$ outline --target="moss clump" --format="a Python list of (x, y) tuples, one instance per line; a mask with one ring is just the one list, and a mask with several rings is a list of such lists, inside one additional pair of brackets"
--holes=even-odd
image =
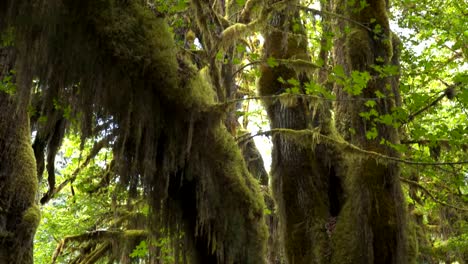
[(113, 65), (126, 70), (126, 75), (135, 78), (145, 78), (147, 84), (159, 89), (172, 99), (183, 94), (177, 88), (177, 62), (174, 55), (176, 51), (172, 35), (165, 20), (162, 18), (155, 17), (147, 7), (137, 2), (131, 1), (126, 4), (117, 4), (110, 0), (103, 0), (99, 1), (93, 1), (89, 9), (93, 11), (87, 18), (95, 23), (96, 33), (100, 39), (101, 44), (105, 45), (101, 52), (106, 52), (112, 57), (116, 58), (119, 65)]
[(34, 204), (28, 208), (23, 214), (21, 225), (25, 228), (30, 228), (34, 230), (36, 229), (36, 228), (39, 224), (41, 217), (41, 213), (39, 207), (35, 204)]
[(359, 71), (365, 71), (374, 63), (373, 58), (373, 54), (369, 53), (371, 49), (371, 41), (368, 33), (365, 29), (357, 28), (353, 28), (347, 37), (346, 40), (345, 46), (347, 54), (347, 59), (349, 59), (345, 62), (349, 65), (353, 65), (353, 69)]
[(191, 78), (188, 84), (185, 89), (185, 95), (181, 97), (183, 104), (184, 105), (191, 109), (206, 110), (209, 105), (214, 105), (216, 96), (214, 91), (211, 87), (211, 81), (208, 68), (206, 67), (201, 69), (197, 75), (193, 78)]

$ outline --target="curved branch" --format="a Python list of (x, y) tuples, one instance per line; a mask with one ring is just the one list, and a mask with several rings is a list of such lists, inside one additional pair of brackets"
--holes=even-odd
[(411, 185), (416, 187), (421, 190), (429, 197), (435, 202), (440, 204), (457, 210), (462, 211), (468, 212), (468, 208), (463, 208), (452, 205), (442, 201), (438, 199), (426, 188), (420, 184), (418, 182), (407, 179), (403, 177), (399, 177), (399, 179), (403, 182)]
[(256, 60), (258, 61), (253, 61), (241, 66), (240, 68), (235, 71), (232, 75), (232, 77), (236, 75), (242, 71), (247, 67), (257, 64), (260, 64), (264, 62), (263, 60)]
[(327, 144), (332, 144), (340, 146), (346, 149), (354, 151), (358, 153), (370, 156), (377, 158), (389, 160), (395, 162), (411, 165), (435, 166), (444, 165), (459, 165), (468, 164), (468, 161), (448, 162), (427, 162), (408, 160), (390, 156), (373, 151), (365, 150), (344, 140), (340, 140), (321, 134), (317, 131), (308, 129), (300, 130), (296, 130), (279, 128), (266, 131), (262, 131), (250, 136), (243, 135), (235, 139), (240, 143), (250, 139), (257, 136), (269, 136), (275, 134), (287, 133), (291, 134), (302, 135), (307, 135), (312, 136), (319, 141), (323, 141)]

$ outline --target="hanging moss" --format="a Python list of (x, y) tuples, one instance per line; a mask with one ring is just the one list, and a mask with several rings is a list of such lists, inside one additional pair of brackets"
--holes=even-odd
[[(211, 249), (216, 255), (220, 263), (262, 263), (265, 252), (267, 233), (263, 217), (263, 211), (265, 207), (257, 182), (250, 176), (237, 146), (232, 137), (220, 123), (214, 124), (204, 124), (203, 126), (212, 126), (210, 130), (194, 133), (194, 146), (191, 156), (188, 171), (200, 176), (193, 179), (196, 183), (196, 194), (197, 200), (196, 205), (198, 217), (196, 229), (199, 236), (206, 236)], [(207, 143), (211, 145), (210, 152), (203, 150)]]
[[(98, 120), (112, 120), (116, 139), (113, 143), (116, 169), (122, 184), (133, 187), (142, 183), (153, 207), (152, 229), (159, 231), (162, 218), (175, 221), (169, 225), (175, 228), (182, 226), (193, 232), (186, 235), (196, 247), (194, 261), (208, 257), (222, 263), (262, 263), (267, 235), (263, 217), (264, 204), (256, 183), (249, 175), (235, 142), (220, 123), (221, 114), (213, 111), (214, 95), (211, 82), (206, 69), (199, 71), (181, 56), (177, 57), (173, 37), (163, 17), (158, 17), (140, 1), (125, 1), (103, 0), (94, 1), (46, 0), (30, 3), (23, 1), (7, 1), (7, 25), (14, 25), (17, 30), (20, 56), (18, 61), (21, 83), (26, 85), (34, 75), (39, 78), (45, 101), (62, 100), (74, 109), (73, 115), (80, 117), (81, 131), (84, 138), (101, 132), (93, 130)], [(176, 204), (183, 213), (172, 212), (170, 203)], [(22, 95), (30, 93), (30, 87), (22, 84)], [(188, 191), (180, 195), (180, 189)], [(88, 261), (96, 259), (91, 256)]]

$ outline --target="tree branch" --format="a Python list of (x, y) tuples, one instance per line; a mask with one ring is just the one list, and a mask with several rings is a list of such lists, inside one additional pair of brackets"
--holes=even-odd
[(315, 9), (299, 5), (297, 5), (298, 8), (302, 10), (313, 14), (314, 15), (321, 15), (319, 16), (327, 15), (335, 17), (355, 24), (371, 32), (374, 31), (370, 27), (364, 24), (352, 19), (339, 14), (322, 10)]
[[(108, 240), (116, 238), (129, 237), (140, 237), (143, 239), (148, 236), (148, 231), (144, 230), (121, 230), (117, 231), (101, 230), (95, 230), (97, 231), (88, 232), (81, 234), (73, 236), (67, 236), (63, 238), (57, 246), (55, 251), (52, 257), (52, 264), (55, 264), (59, 255), (60, 255), (70, 242), (76, 242), (80, 243), (86, 241), (92, 241), (105, 240), (105, 242), (99, 247), (89, 255), (85, 258), (90, 258), (94, 259), (97, 255), (95, 254), (101, 254), (98, 256), (102, 256), (101, 251), (98, 251), (98, 249), (102, 250), (107, 249), (110, 245)], [(82, 263), (88, 263), (87, 261)]]
[(83, 163), (72, 173), (71, 177), (70, 177), (64, 181), (58, 186), (51, 191), (44, 194), (40, 201), (42, 205), (46, 204), (51, 199), (58, 193), (69, 183), (74, 181), (83, 168), (85, 168), (95, 157), (100, 151), (102, 148), (107, 147), (110, 141), (114, 136), (113, 134), (110, 134), (98, 142), (95, 143), (89, 154)]
[(337, 145), (349, 150), (365, 155), (400, 163), (411, 165), (433, 166), (446, 165), (459, 165), (468, 164), (468, 161), (448, 162), (427, 162), (408, 160), (390, 156), (373, 151), (364, 150), (355, 145), (343, 140), (339, 140), (322, 134), (316, 131), (308, 129), (300, 130), (296, 130), (281, 128), (277, 128), (266, 131), (262, 131), (250, 136), (243, 135), (235, 139), (240, 143), (257, 136), (267, 136), (284, 133), (288, 134), (303, 135), (313, 136), (318, 141), (323, 141), (327, 144)]
[(433, 101), (429, 104), (413, 113), (411, 115), (410, 114), (408, 118), (402, 125), (412, 121), (415, 117), (432, 107), (434, 106), (445, 97), (446, 94), (444, 92), (443, 94), (439, 96)]
[(463, 208), (452, 205), (442, 201), (438, 199), (426, 188), (419, 183), (415, 181), (410, 180), (403, 177), (399, 177), (402, 182), (409, 184), (416, 187), (421, 190), (429, 197), (435, 202), (440, 204), (457, 210), (462, 211), (468, 212), (468, 208)]

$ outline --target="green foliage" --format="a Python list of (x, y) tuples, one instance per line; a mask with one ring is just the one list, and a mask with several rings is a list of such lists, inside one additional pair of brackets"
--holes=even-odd
[(12, 27), (10, 27), (5, 30), (6, 31), (0, 32), (0, 47), (9, 47), (14, 45), (15, 35), (15, 29)]
[(271, 57), (268, 57), (266, 62), (269, 67), (273, 68), (279, 66), (279, 62), (273, 57), (269, 56)]
[[(107, 219), (111, 205), (111, 192), (98, 193), (98, 195), (89, 196), (86, 190), (90, 190), (92, 183), (97, 184), (98, 180), (97, 177), (100, 171), (94, 166), (101, 167), (109, 157), (109, 151), (103, 151), (91, 166), (82, 171), (77, 180), (68, 187), (64, 189), (49, 203), (41, 207), (42, 216), (41, 223), (35, 237), (35, 263), (44, 264), (50, 263), (53, 254), (59, 240), (67, 236), (79, 235), (87, 231), (91, 231), (100, 228), (105, 228), (112, 219)], [(86, 143), (84, 151), (80, 151), (80, 137), (71, 135), (65, 139), (59, 154), (60, 172), (55, 176), (58, 183), (62, 182), (72, 175), (82, 162), (83, 156), (87, 155), (91, 147), (91, 142)], [(66, 263), (72, 259), (73, 255), (65, 255), (60, 257), (59, 263)], [(43, 185), (41, 193), (47, 191), (47, 187)]]
[(132, 252), (130, 255), (130, 257), (135, 258), (141, 258), (146, 257), (149, 251), (148, 250), (147, 242), (143, 240), (143, 241), (140, 242)]
[(332, 92), (321, 85), (313, 81), (311, 81), (305, 84), (305, 88), (306, 94), (314, 95), (318, 96), (322, 96), (327, 99), (331, 100), (335, 100), (337, 98), (336, 97)]
[(353, 71), (351, 72), (350, 77), (346, 75), (342, 66), (340, 65), (336, 65), (333, 70), (333, 74), (330, 76), (331, 80), (338, 84), (343, 86), (344, 91), (354, 96), (361, 95), (363, 91), (367, 86), (367, 84), (371, 78), (370, 72), (363, 71), (365, 72)]
[(0, 92), (3, 92), (11, 96), (12, 95), (14, 95), (16, 91), (16, 85), (14, 81), (13, 81), (14, 79), (15, 71), (12, 70), (9, 75), (5, 76), (1, 81), (0, 79)]

